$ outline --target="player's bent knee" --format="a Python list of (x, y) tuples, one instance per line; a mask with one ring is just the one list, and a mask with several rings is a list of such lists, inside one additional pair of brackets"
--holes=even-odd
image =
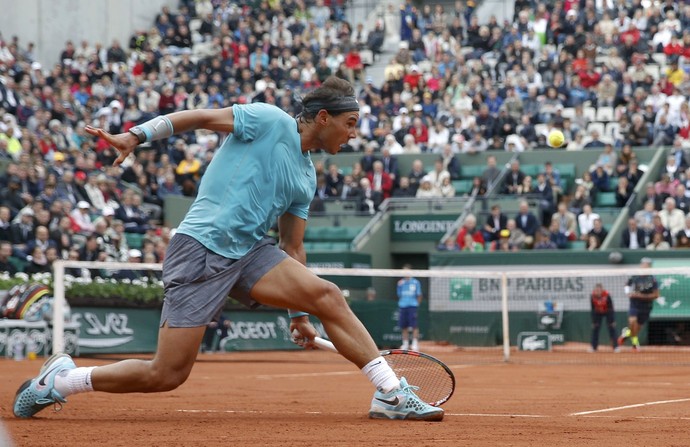
[(177, 388), (184, 383), (187, 379), (189, 375), (188, 373), (185, 374), (180, 372), (167, 374), (157, 375), (155, 382), (153, 386), (156, 391), (164, 392), (165, 391), (171, 391)]
[(153, 365), (149, 379), (149, 388), (153, 391), (160, 392), (171, 391), (177, 388), (185, 382), (189, 376), (191, 369), (185, 367), (177, 368), (170, 366)]
[(333, 313), (340, 313), (345, 309), (349, 309), (341, 291), (336, 285), (327, 281), (323, 282), (322, 290), (320, 290), (319, 297), (314, 301), (317, 308), (314, 313), (317, 317), (321, 315), (327, 315)]

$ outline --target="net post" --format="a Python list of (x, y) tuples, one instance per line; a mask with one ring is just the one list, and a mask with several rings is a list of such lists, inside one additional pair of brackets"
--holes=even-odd
[(52, 354), (64, 352), (64, 319), (65, 297), (64, 276), (65, 270), (63, 262), (59, 260), (54, 262), (54, 282), (53, 284), (54, 292), (53, 315)]
[(503, 272), (501, 275), (501, 294), (502, 296), (501, 303), (503, 342), (503, 358), (504, 362), (508, 362), (510, 359), (510, 341), (509, 326), (508, 303), (508, 284), (507, 273)]

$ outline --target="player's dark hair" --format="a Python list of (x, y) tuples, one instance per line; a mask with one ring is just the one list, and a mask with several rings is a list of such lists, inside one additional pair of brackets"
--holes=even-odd
[(353, 86), (346, 80), (334, 76), (330, 76), (324, 81), (322, 85), (309, 93), (302, 100), (302, 105), (303, 109), (300, 116), (303, 120), (312, 120), (320, 110), (325, 109), (332, 115), (338, 115), (342, 113), (359, 110), (359, 106), (356, 99)]

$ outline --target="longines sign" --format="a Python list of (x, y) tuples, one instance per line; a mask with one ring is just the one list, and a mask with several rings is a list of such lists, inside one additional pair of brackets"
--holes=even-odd
[(438, 241), (451, 227), (454, 221), (458, 218), (458, 214), (450, 214), (448, 215), (440, 214), (438, 215), (404, 215), (392, 216), (391, 221), (391, 239), (395, 241)]

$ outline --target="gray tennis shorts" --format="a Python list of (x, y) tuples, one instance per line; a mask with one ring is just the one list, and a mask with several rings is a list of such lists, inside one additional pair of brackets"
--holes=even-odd
[(185, 234), (175, 234), (169, 244), (163, 266), (164, 300), (160, 323), (161, 327), (167, 322), (169, 327), (193, 327), (204, 326), (218, 317), (228, 296), (239, 301), (251, 309), (261, 305), (250, 297), (250, 291), (260, 278), (287, 257), (286, 253), (277, 247), (274, 239), (265, 238), (259, 242), (241, 259), (229, 259), (211, 251), (195, 239)]

